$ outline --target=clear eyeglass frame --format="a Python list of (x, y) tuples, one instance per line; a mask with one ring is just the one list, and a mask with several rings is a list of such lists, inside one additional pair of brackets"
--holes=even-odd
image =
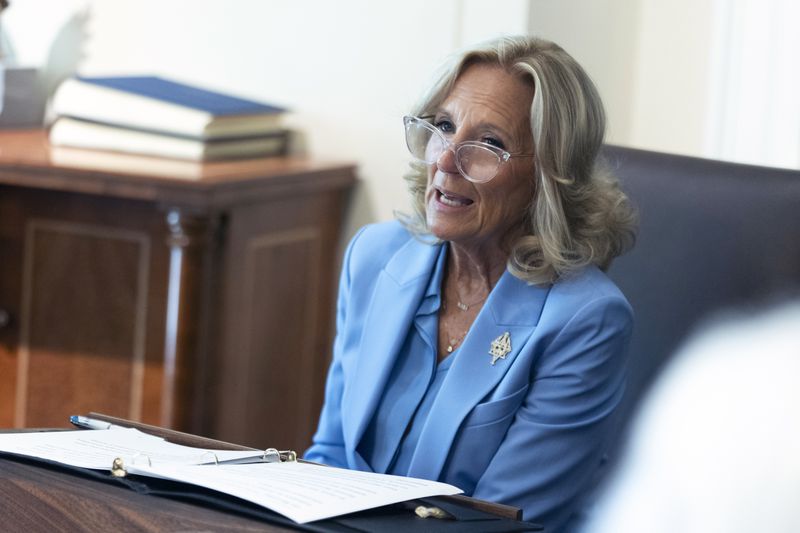
[[(447, 150), (454, 152), (456, 166), (460, 173), (468, 180), (475, 183), (486, 183), (496, 176), (502, 164), (506, 163), (512, 157), (535, 157), (531, 154), (512, 154), (502, 148), (478, 141), (464, 141), (457, 143), (447, 140), (443, 133), (425, 118), (409, 116), (405, 116), (403, 120), (405, 128), (405, 136), (407, 148), (414, 159), (425, 164), (435, 164)], [(424, 145), (418, 141), (428, 136)], [(431, 146), (431, 141), (436, 139), (437, 145)]]

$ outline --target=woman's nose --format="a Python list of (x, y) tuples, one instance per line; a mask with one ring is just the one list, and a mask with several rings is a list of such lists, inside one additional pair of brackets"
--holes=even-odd
[(445, 148), (438, 158), (436, 163), (439, 170), (446, 173), (459, 173), (458, 167), (456, 162), (455, 145), (451, 144)]

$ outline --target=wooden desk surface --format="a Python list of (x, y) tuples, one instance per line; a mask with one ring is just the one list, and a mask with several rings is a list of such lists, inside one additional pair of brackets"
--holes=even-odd
[(238, 515), (172, 499), (139, 494), (125, 487), (114, 485), (68, 473), (61, 470), (0, 457), (0, 527), (3, 531), (36, 532), (74, 531), (143, 532), (186, 532), (190, 531), (271, 532), (292, 531), (286, 528)]
[(212, 205), (236, 203), (254, 197), (274, 196), (300, 190), (315, 191), (348, 188), (355, 180), (354, 165), (314, 160), (303, 157), (277, 157), (225, 160), (205, 163), (91, 150), (51, 146), (44, 130), (0, 130), (0, 184), (4, 184), (142, 200), (153, 200), (205, 207)]

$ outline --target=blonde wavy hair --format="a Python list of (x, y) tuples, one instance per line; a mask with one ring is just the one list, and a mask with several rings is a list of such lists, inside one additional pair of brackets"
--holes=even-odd
[[(432, 86), (410, 112), (414, 117), (434, 114), (450, 92), (459, 75), (469, 66), (478, 63), (496, 65), (531, 81), (535, 90), (530, 112), (530, 124), (533, 137), (532, 152), (535, 156), (535, 171), (531, 178), (535, 186), (535, 194), (524, 221), (524, 236), (512, 244), (507, 267), (513, 275), (532, 284), (551, 283), (591, 263), (605, 270), (614, 258), (634, 245), (636, 217), (617, 180), (599, 158), (605, 130), (605, 113), (596, 87), (581, 66), (558, 45), (540, 38), (519, 36), (499, 38), (459, 53), (446, 62)], [(411, 161), (409, 172), (404, 176), (412, 196), (412, 213), (397, 217), (410, 231), (420, 237), (429, 235), (425, 212), (425, 194), (428, 178), (428, 166)]]

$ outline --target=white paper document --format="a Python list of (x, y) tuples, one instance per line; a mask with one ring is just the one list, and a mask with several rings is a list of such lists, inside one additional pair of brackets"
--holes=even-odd
[(132, 428), (118, 429), (38, 432), (0, 434), (0, 451), (8, 452), (50, 460), (69, 465), (83, 468), (109, 470), (115, 458), (121, 458), (125, 464), (202, 464), (258, 456), (263, 452), (251, 450), (240, 451), (202, 449), (175, 444)]
[(460, 489), (444, 483), (406, 477), (348, 470), (313, 464), (294, 462), (260, 463), (242, 465), (172, 465), (153, 467), (136, 465), (128, 469), (129, 473), (134, 473), (185, 482), (220, 491), (266, 507), (299, 523), (303, 523), (414, 499), (438, 495), (449, 495), (461, 493)]
[[(112, 429), (18, 433), (0, 434), (0, 451), (44, 459), (82, 468), (110, 470), (115, 458), (121, 458), (128, 474), (168, 479), (211, 489), (234, 496), (262, 506), (300, 523), (323, 519), (386, 505), (430, 496), (459, 494), (461, 490), (448, 484), (413, 478), (348, 470), (314, 464), (294, 462), (259, 462), (262, 452), (253, 450), (239, 451), (203, 449), (179, 445), (134, 429)], [(256, 462), (245, 464), (216, 464), (243, 458), (252, 458)]]

